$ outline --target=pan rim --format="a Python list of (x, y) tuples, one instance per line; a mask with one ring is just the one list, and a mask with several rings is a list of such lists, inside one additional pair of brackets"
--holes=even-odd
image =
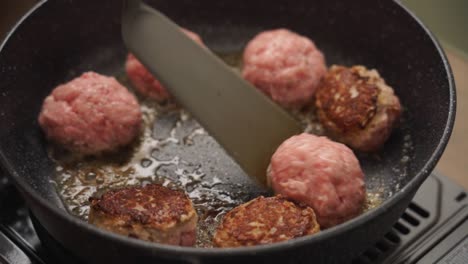
[[(253, 254), (259, 254), (273, 251), (277, 252), (291, 248), (320, 242), (334, 236), (335, 234), (344, 233), (366, 223), (367, 221), (384, 213), (395, 205), (409, 193), (416, 190), (430, 174), (436, 165), (442, 155), (451, 135), (453, 129), (456, 113), (456, 90), (452, 71), (447, 58), (439, 42), (433, 34), (415, 14), (409, 10), (398, 0), (393, 0), (393, 4), (400, 8), (410, 16), (421, 28), (431, 40), (443, 62), (449, 85), (449, 101), (447, 118), (441, 138), (438, 144), (433, 150), (431, 155), (420, 170), (405, 186), (379, 206), (347, 222), (320, 232), (315, 235), (302, 237), (286, 241), (270, 244), (247, 247), (231, 248), (202, 248), (175, 246), (160, 244), (129, 238), (100, 229), (70, 214), (64, 210), (52, 205), (28, 184), (16, 171), (10, 164), (4, 154), (0, 149), (0, 160), (7, 173), (14, 182), (16, 186), (28, 194), (44, 208), (53, 213), (63, 220), (72, 224), (77, 228), (81, 228), (95, 235), (108, 238), (121, 243), (155, 252), (168, 253), (172, 255), (180, 253), (189, 254), (193, 256), (225, 256), (250, 253)], [(22, 17), (8, 33), (0, 45), (0, 53), (9, 39), (26, 19), (41, 7), (48, 0), (41, 0)]]

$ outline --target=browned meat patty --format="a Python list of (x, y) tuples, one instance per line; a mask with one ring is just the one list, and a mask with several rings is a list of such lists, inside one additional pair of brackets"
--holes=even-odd
[(186, 246), (191, 246), (195, 244), (196, 238), (196, 227), (198, 218), (191, 201), (183, 192), (169, 189), (157, 184), (150, 184), (143, 187), (131, 187), (107, 192), (100, 198), (91, 198), (91, 210), (89, 216), (89, 222), (103, 229), (126, 236), (159, 243)]
[(369, 70), (362, 66), (354, 66), (350, 68), (333, 65), (321, 83), (316, 94), (316, 104), (320, 121), (336, 140), (340, 141), (357, 150), (364, 151), (375, 151), (379, 149), (389, 137), (393, 129), (398, 122), (401, 112), (401, 106), (398, 98), (391, 87), (387, 85), (376, 70)]
[(284, 197), (278, 196), (266, 198), (262, 196), (237, 207), (232, 210), (225, 215), (215, 234), (213, 242), (216, 247), (232, 247), (249, 246), (279, 242), (299, 237), (316, 233), (321, 229), (316, 221), (316, 217), (312, 208), (302, 205), (298, 205), (285, 199)]

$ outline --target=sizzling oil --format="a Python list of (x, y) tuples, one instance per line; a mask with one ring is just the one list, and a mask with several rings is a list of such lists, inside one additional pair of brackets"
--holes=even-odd
[[(249, 195), (241, 190), (233, 191), (226, 191), (221, 187), (223, 180), (219, 175), (206, 180), (204, 164), (194, 163), (190, 160), (177, 156), (166, 158), (165, 148), (175, 145), (184, 146), (189, 146), (200, 143), (200, 138), (209, 137), (206, 133), (186, 112), (171, 105), (161, 106), (143, 100), (141, 105), (144, 118), (144, 131), (140, 134), (140, 139), (129, 148), (116, 155), (101, 157), (89, 157), (84, 159), (70, 155), (54, 147), (50, 148), (50, 156), (57, 162), (55, 182), (60, 195), (69, 211), (86, 221), (89, 211), (89, 196), (98, 196), (110, 189), (120, 188), (128, 186), (139, 186), (151, 183), (157, 183), (170, 188), (184, 190), (191, 199), (199, 216), (198, 238), (197, 246), (204, 247), (210, 247), (214, 230), (222, 215), (237, 205), (250, 200)], [(154, 133), (152, 124), (165, 123), (167, 118), (173, 121), (174, 127), (165, 126), (163, 133)], [(181, 128), (189, 125), (193, 127), (187, 132)], [(230, 186), (230, 190), (237, 189)]]
[[(210, 177), (205, 176), (214, 170), (210, 164), (194, 163), (190, 157), (182, 157), (178, 155), (168, 155), (171, 148), (195, 147), (210, 144), (215, 144), (214, 148), (222, 149), (188, 113), (172, 104), (161, 105), (139, 97), (143, 116), (144, 128), (138, 140), (132, 145), (116, 154), (99, 157), (93, 157), (83, 158), (74, 156), (52, 145), (49, 152), (52, 159), (56, 161), (56, 173), (54, 180), (61, 198), (69, 211), (86, 221), (89, 211), (89, 204), (88, 199), (92, 196), (98, 196), (108, 190), (128, 186), (139, 186), (151, 183), (158, 183), (170, 188), (183, 189), (192, 200), (199, 217), (196, 247), (212, 247), (211, 241), (214, 231), (225, 213), (235, 207), (259, 195), (269, 193), (262, 191), (253, 193), (241, 183), (232, 183), (228, 175), (217, 175)], [(314, 108), (292, 113), (303, 123), (304, 131), (323, 136), (324, 130), (318, 121)], [(384, 193), (389, 192), (383, 189), (368, 187), (366, 204), (364, 206), (364, 212), (380, 205), (385, 198)], [(411, 139), (408, 134), (405, 138), (405, 144), (402, 154), (401, 166), (395, 169), (403, 177), (410, 158), (410, 153), (412, 148)], [(240, 53), (217, 54), (238, 73), (241, 65)], [(121, 75), (118, 80), (128, 87), (132, 87), (125, 75)]]

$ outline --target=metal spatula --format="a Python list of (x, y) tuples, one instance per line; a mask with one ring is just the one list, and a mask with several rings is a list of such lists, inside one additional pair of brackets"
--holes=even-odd
[(256, 178), (259, 182), (265, 184), (266, 180), (266, 170), (271, 157), (275, 150), (284, 140), (293, 135), (301, 132), (301, 126), (284, 111), (238, 75), (207, 49), (199, 46), (180, 31), (178, 26), (161, 13), (138, 0), (124, 0), (124, 5), (122, 21), (122, 29), (123, 39), (127, 47), (169, 91), (181, 105), (187, 109), (201, 124), (224, 148), (249, 176)]

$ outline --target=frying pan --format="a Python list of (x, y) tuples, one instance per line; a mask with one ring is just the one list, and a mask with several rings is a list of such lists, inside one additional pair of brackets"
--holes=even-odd
[[(47, 152), (47, 143), (36, 121), (44, 97), (57, 85), (90, 70), (110, 75), (122, 74), (126, 51), (120, 38), (120, 5), (114, 0), (89, 1), (53, 0), (40, 2), (16, 25), (0, 48), (0, 123), (0, 155), (1, 163), (26, 200), (33, 214), (48, 233), (73, 254), (90, 263), (248, 263), (282, 262), (291, 263), (343, 263), (373, 243), (389, 230), (409, 203), (418, 188), (434, 168), (448, 141), (455, 117), (455, 89), (452, 75), (446, 57), (432, 34), (407, 10), (397, 2), (368, 0), (351, 3), (337, 0), (295, 1), (280, 0), (234, 1), (223, 0), (211, 1), (148, 1), (155, 7), (181, 25), (200, 34), (209, 48), (217, 53), (233, 53), (241, 51), (246, 42), (261, 30), (285, 27), (312, 38), (326, 56), (328, 65), (336, 63), (345, 65), (362, 64), (378, 70), (394, 88), (404, 107), (402, 126), (396, 129), (382, 151), (375, 155), (359, 155), (365, 173), (368, 192), (381, 193), (385, 201), (379, 206), (347, 222), (315, 235), (275, 244), (232, 249), (190, 248), (156, 244), (128, 238), (103, 231), (68, 213), (51, 181), (55, 167)], [(205, 180), (218, 176), (226, 183), (216, 187), (229, 193), (235, 185), (247, 192), (246, 200), (265, 192), (248, 179), (231, 160), (215, 146), (197, 149), (193, 154), (213, 161), (213, 155), (222, 156), (211, 174), (207, 173)]]

